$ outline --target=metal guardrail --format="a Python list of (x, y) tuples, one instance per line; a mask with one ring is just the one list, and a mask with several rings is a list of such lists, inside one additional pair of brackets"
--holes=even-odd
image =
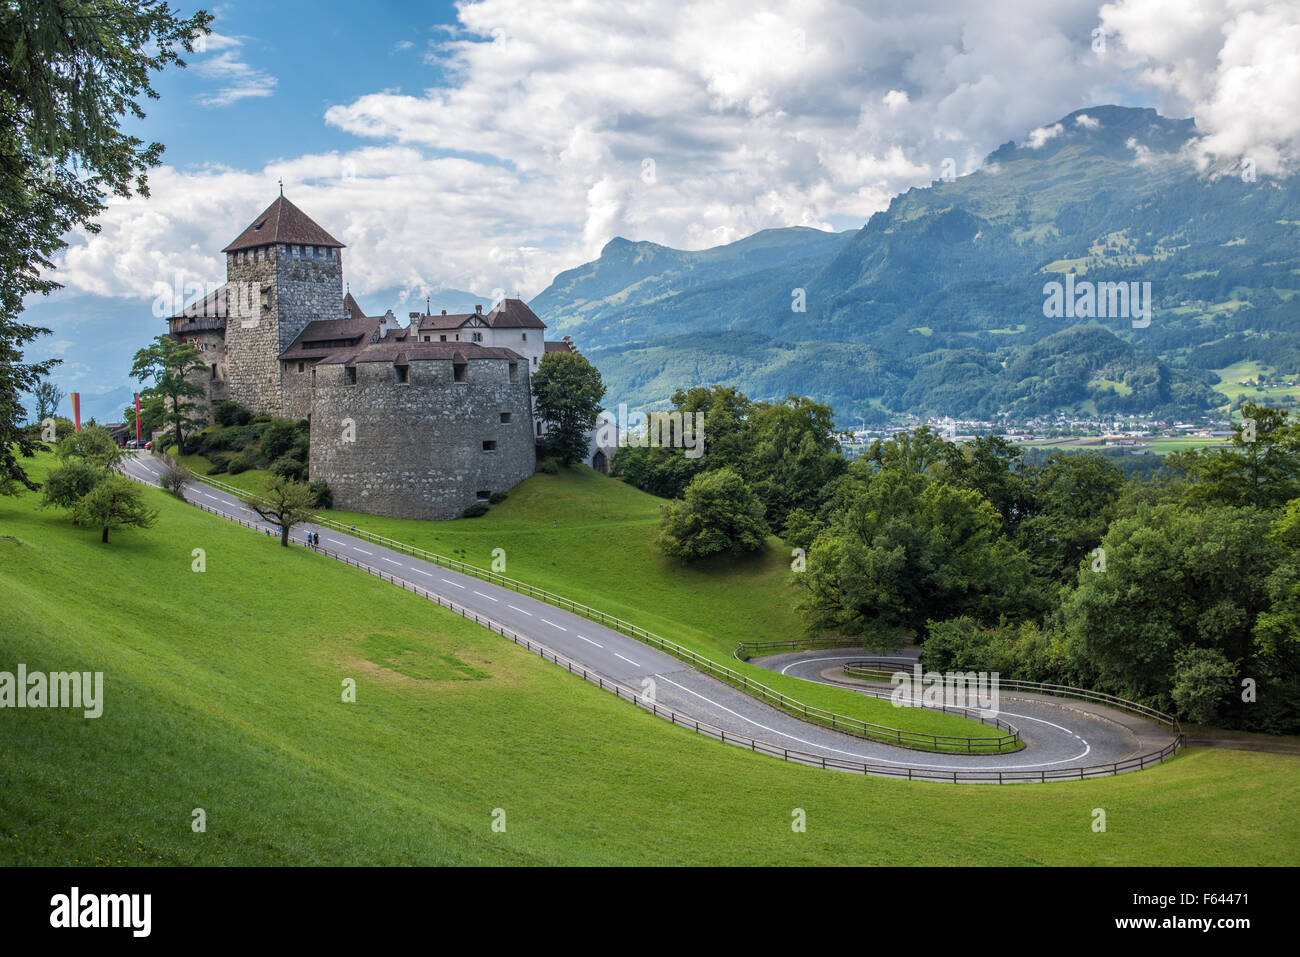
[[(1103, 704), (1125, 712), (1150, 719), (1160, 724), (1168, 726), (1175, 734), (1182, 736), (1181, 725), (1176, 716), (1151, 708), (1140, 703), (1105, 693), (1070, 686), (1010, 679), (998, 678), (999, 690), (1021, 691), (1084, 700)], [(897, 663), (882, 657), (850, 660), (842, 666), (845, 675), (873, 680), (889, 681), (893, 674), (898, 671)]]
[[(850, 735), (913, 750), (943, 753), (985, 754), (1010, 752), (1024, 748), (1020, 733), (1015, 726), (977, 711), (947, 707), (925, 709), (945, 712), (976, 721), (1004, 733), (987, 737), (929, 734), (879, 725), (809, 705), (759, 682), (746, 675), (638, 626), (562, 596), (483, 568), (330, 519), (314, 516), (312, 522), (433, 564), (469, 575), (577, 614), (641, 641), (682, 660), (704, 672), (792, 715)], [(238, 497), (261, 496), (199, 475), (187, 469), (195, 479)]]
[[(323, 547), (311, 546), (314, 550), (439, 604), (511, 640), (522, 647), (613, 693), (665, 720), (728, 744), (797, 764), (866, 775), (948, 783), (1042, 783), (1059, 780), (1075, 780), (1116, 775), (1163, 762), (1175, 754), (1183, 740), (1181, 735), (1170, 745), (1156, 752), (1105, 765), (1033, 771), (999, 770), (976, 770), (906, 767), (851, 761), (777, 746), (710, 725), (691, 716), (660, 706), (651, 698), (588, 669), (562, 655), (452, 601), (384, 571)], [(224, 511), (196, 502), (190, 502), (196, 507), (258, 531), (264, 530), (261, 526)], [(144, 484), (151, 484), (133, 476), (128, 476)]]

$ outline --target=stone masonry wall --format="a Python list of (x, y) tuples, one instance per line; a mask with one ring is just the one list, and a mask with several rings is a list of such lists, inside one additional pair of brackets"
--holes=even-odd
[[(289, 247), (283, 245), (259, 249), (257, 261), (252, 260), (252, 250), (242, 262), (237, 255), (227, 255), (228, 296), (225, 352), (229, 376), (227, 387), (230, 397), (253, 411), (286, 417), (296, 417), (284, 407), (279, 356), (312, 320), (341, 318), (343, 294), (341, 250), (333, 249), (331, 259), (304, 259), (291, 256)], [(262, 258), (269, 250), (274, 252), (275, 259)]]
[[(477, 491), (506, 491), (533, 473), (535, 464), (529, 396), (529, 377), (522, 369), (517, 382), (509, 382), (508, 360), (478, 359), (468, 362), (466, 384), (454, 383), (451, 360), (411, 361), (408, 384), (398, 383), (391, 363), (357, 363), (357, 384), (346, 384), (344, 365), (317, 366), (311, 418), (310, 478), (329, 483), (336, 508), (404, 518), (453, 519), (476, 500)], [(484, 439), (497, 442), (496, 451), (483, 451)], [(509, 425), (499, 422), (503, 412), (512, 416)], [(355, 424), (349, 433), (346, 419)]]
[(298, 371), (298, 361), (281, 363), (281, 416), (286, 419), (297, 420), (309, 418), (311, 411), (314, 365), (313, 361), (303, 361), (303, 372)]

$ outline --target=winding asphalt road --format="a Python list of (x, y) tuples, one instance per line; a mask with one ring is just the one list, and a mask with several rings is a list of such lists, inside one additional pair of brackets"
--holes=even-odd
[[(295, 527), (292, 539), (302, 545), (308, 532), (319, 533), (322, 546), (406, 581), (493, 620), (608, 679), (644, 693), (653, 681), (654, 699), (663, 706), (736, 735), (819, 756), (906, 769), (1050, 771), (1110, 764), (1157, 748), (1171, 739), (1169, 732), (1150, 722), (1092, 704), (1039, 696), (1001, 693), (1001, 717), (1019, 728), (1027, 747), (1009, 755), (955, 755), (920, 752), (865, 740), (795, 718), (689, 666), (682, 661), (626, 635), (549, 604), (329, 528), (307, 524)], [(844, 660), (862, 656), (860, 649), (788, 654), (754, 660), (755, 664), (813, 681), (862, 689), (870, 685), (838, 674)], [(278, 529), (264, 522), (234, 496), (196, 481), (185, 487), (185, 498), (279, 535)], [(150, 454), (129, 455), (124, 467), (130, 476), (156, 485), (163, 468)]]

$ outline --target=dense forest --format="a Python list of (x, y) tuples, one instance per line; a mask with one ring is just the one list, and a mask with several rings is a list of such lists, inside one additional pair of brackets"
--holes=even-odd
[(829, 406), (792, 396), (779, 403), (754, 402), (732, 387), (677, 392), (676, 411), (705, 414), (705, 453), (691, 460), (678, 449), (629, 446), (614, 456), (614, 473), (639, 488), (674, 499), (665, 512), (662, 548), (683, 561), (762, 548), (765, 534), (775, 532), (793, 549), (792, 570), (809, 633), (860, 636), (867, 649), (918, 642), (927, 669), (997, 672), (1005, 678), (1072, 684), (1135, 699), (1197, 723), (1276, 733), (1300, 733), (1300, 425), (1287, 412), (1248, 404), (1230, 445), (1170, 454), (1158, 470), (1123, 470), (1103, 453), (1059, 451), (1031, 456), (997, 436), (952, 444), (924, 427), (877, 443), (851, 463), (838, 454)]

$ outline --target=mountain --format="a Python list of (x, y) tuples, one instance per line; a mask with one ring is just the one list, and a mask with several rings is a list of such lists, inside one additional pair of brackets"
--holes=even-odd
[[(1077, 111), (991, 153), (975, 173), (901, 194), (857, 231), (837, 234), (805, 229), (771, 229), (723, 247), (693, 252), (615, 238), (596, 260), (563, 273), (530, 304), (551, 325), (571, 334), (607, 377), (609, 401), (637, 408), (663, 403), (676, 388), (727, 382), (757, 398), (774, 399), (796, 391), (831, 403), (845, 423), (900, 412), (988, 418), (1003, 410), (1036, 415), (1056, 411), (1194, 414), (1224, 404), (1215, 370), (1246, 361), (1288, 373), (1300, 370), (1300, 324), (1293, 298), (1300, 290), (1300, 178), (1251, 177), (1233, 163), (1199, 169), (1184, 147), (1196, 136), (1194, 121), (1164, 118), (1152, 110), (1102, 106)], [(1149, 324), (1135, 314), (1045, 316), (1046, 285), (1073, 273), (1078, 290), (1091, 283), (1134, 283), (1151, 294)]]

